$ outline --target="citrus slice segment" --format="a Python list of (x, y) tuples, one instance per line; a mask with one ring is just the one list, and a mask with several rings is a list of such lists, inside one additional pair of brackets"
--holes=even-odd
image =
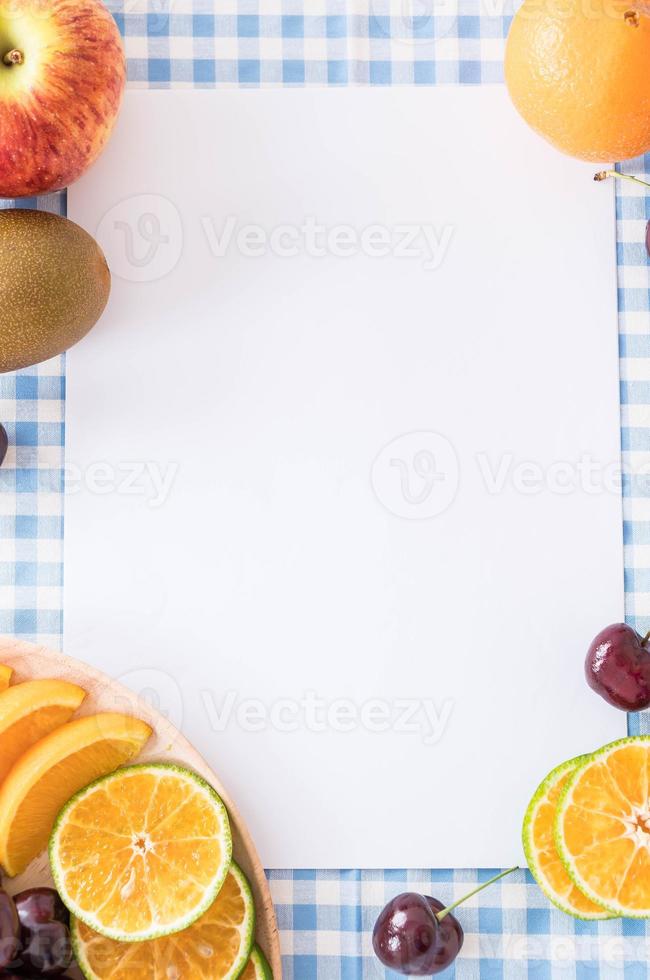
[(85, 697), (85, 691), (76, 685), (60, 680), (31, 680), (8, 688), (0, 693), (0, 784), (4, 780), (13, 765), (27, 749), (52, 731), (69, 721)]
[(240, 980), (273, 980), (273, 975), (270, 967), (261, 949), (256, 945), (253, 949), (249, 960), (241, 976)]
[(559, 854), (571, 878), (587, 897), (614, 915), (639, 918), (650, 918), (650, 736), (634, 736), (610, 743), (584, 760), (568, 779), (557, 806), (555, 835)]
[(8, 875), (13, 876), (23, 872), (33, 858), (46, 848), (50, 834), (58, 813), (65, 802), (82, 787), (97, 777), (113, 770), (136, 755), (151, 735), (150, 727), (137, 719), (117, 714), (106, 713), (71, 721), (47, 735), (25, 752), (12, 768), (0, 789), (0, 863)]
[(195, 922), (213, 903), (224, 883), (232, 859), (232, 841), (228, 817), (224, 804), (211, 786), (194, 772), (171, 764), (155, 763), (129, 767), (102, 778), (78, 793), (63, 809), (57, 821), (50, 844), (50, 861), (55, 882), (63, 901), (75, 916), (104, 936), (122, 942), (139, 942), (178, 932)]
[(593, 920), (610, 918), (609, 913), (584, 895), (571, 879), (559, 856), (554, 837), (556, 809), (562, 791), (571, 775), (586, 757), (579, 757), (568, 761), (553, 769), (540, 785), (532, 798), (525, 815), (522, 836), (524, 849), (529, 868), (539, 886), (548, 899), (564, 912), (581, 919)]
[[(78, 963), (87, 980), (150, 980), (154, 978), (186, 977), (204, 980), (233, 980), (241, 975), (242, 968), (248, 959), (253, 939), (255, 913), (252, 894), (245, 876), (234, 862), (217, 897), (210, 907), (197, 921), (182, 932), (145, 942), (120, 943), (100, 935), (74, 916), (71, 927), (74, 951)], [(271, 974), (258, 973), (250, 976), (268, 977), (272, 980)]]
[(8, 666), (0, 664), (0, 691), (6, 690), (9, 686), (13, 670)]

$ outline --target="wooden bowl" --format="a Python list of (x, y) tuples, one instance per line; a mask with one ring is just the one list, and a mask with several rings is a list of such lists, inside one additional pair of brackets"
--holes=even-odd
[[(0, 663), (10, 666), (14, 672), (12, 683), (39, 678), (57, 678), (77, 684), (87, 692), (87, 696), (75, 717), (106, 711), (118, 712), (141, 718), (153, 728), (153, 734), (137, 761), (174, 761), (195, 771), (211, 784), (222, 798), (228, 810), (233, 834), (234, 857), (245, 873), (251, 885), (255, 899), (257, 918), (256, 940), (267, 956), (273, 972), (274, 980), (282, 980), (282, 969), (278, 931), (268, 883), (253, 842), (242, 817), (216, 775), (191, 745), (167, 719), (129, 690), (94, 668), (45, 647), (0, 636)], [(4, 887), (12, 894), (36, 885), (51, 885), (52, 881), (47, 854), (43, 852), (22, 875), (4, 881)]]

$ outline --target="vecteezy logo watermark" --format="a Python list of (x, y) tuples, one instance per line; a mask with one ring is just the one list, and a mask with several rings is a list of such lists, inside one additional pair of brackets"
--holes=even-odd
[(149, 194), (130, 197), (117, 204), (104, 215), (97, 229), (96, 237), (106, 256), (111, 271), (120, 278), (132, 282), (151, 282), (166, 277), (177, 265), (183, 252), (184, 236), (182, 219), (176, 206), (167, 197)]
[(140, 497), (150, 508), (155, 509), (162, 507), (170, 497), (179, 469), (179, 463), (171, 462), (163, 464), (152, 461), (126, 461), (114, 464), (102, 461), (96, 461), (83, 468), (67, 460), (65, 470), (65, 494), (71, 496), (84, 492), (99, 496), (118, 495)]
[(317, 259), (332, 257), (348, 259), (357, 256), (379, 259), (389, 256), (398, 259), (418, 260), (426, 271), (434, 271), (441, 267), (452, 243), (454, 228), (450, 225), (437, 226), (420, 223), (390, 225), (372, 224), (360, 229), (351, 224), (328, 225), (319, 221), (313, 216), (307, 216), (301, 224), (280, 224), (269, 229), (257, 224), (240, 224), (236, 216), (230, 215), (219, 226), (210, 216), (204, 216), (201, 222), (211, 253), (216, 258), (224, 257), (232, 248), (243, 257), (260, 258), (270, 254), (279, 258), (290, 259), (302, 255)]
[[(81, 466), (67, 459), (63, 470), (51, 451), (52, 447), (22, 447), (16, 455), (15, 470), (32, 470), (36, 478), (36, 490), (43, 493), (60, 493), (64, 491), (69, 496), (85, 493), (98, 496), (115, 495), (137, 497), (148, 507), (154, 509), (162, 507), (171, 497), (181, 466), (177, 461), (92, 461)], [(0, 469), (0, 492), (9, 490), (15, 481), (15, 472), (6, 466)]]
[(423, 431), (409, 433), (399, 436), (382, 449), (373, 463), (371, 473), (371, 484), (378, 499), (388, 511), (399, 517), (411, 520), (424, 520), (443, 513), (454, 501), (459, 485), (459, 464), (455, 450), (449, 440), (439, 433)]
[[(179, 683), (168, 673), (162, 670), (154, 668), (143, 667), (131, 670), (119, 676), (116, 681), (134, 693), (152, 709), (160, 714), (180, 731), (183, 725), (184, 715), (184, 707), (183, 694)], [(129, 705), (128, 699), (123, 699), (119, 693), (113, 692), (114, 702), (111, 709), (115, 711), (128, 709)]]
[[(531, 496), (546, 492), (556, 495), (565, 496), (580, 492), (590, 495), (598, 495), (604, 493), (621, 494), (623, 476), (620, 459), (607, 464), (586, 453), (574, 460), (558, 460), (543, 465), (531, 459), (518, 459), (511, 453), (504, 453), (494, 462), (486, 453), (478, 453), (474, 459), (481, 481), (486, 492), (494, 496), (511, 489), (518, 494)], [(643, 486), (647, 489), (648, 481), (647, 474), (641, 477)]]
[[(489, 497), (511, 494), (530, 497), (542, 494), (567, 496), (578, 493), (590, 496), (605, 494), (620, 495), (624, 479), (636, 495), (647, 496), (650, 491), (650, 466), (645, 463), (635, 469), (622, 469), (622, 460), (603, 461), (588, 453), (582, 453), (574, 459), (536, 461), (507, 452), (494, 455), (486, 452), (474, 452), (463, 460), (463, 476), (473, 487)], [(372, 487), (378, 499), (391, 514), (410, 520), (423, 520), (442, 514), (453, 503), (460, 485), (460, 469), (457, 454), (448, 439), (438, 433), (423, 431), (401, 435), (384, 447), (373, 462), (370, 477)]]
[[(284, 260), (304, 256), (312, 259), (365, 257), (371, 259), (391, 258), (418, 262), (425, 271), (437, 271), (448, 255), (454, 236), (454, 226), (447, 224), (414, 223), (390, 225), (374, 224), (358, 227), (350, 223), (326, 224), (309, 215), (297, 224), (278, 224), (268, 228), (261, 224), (243, 223), (233, 214), (217, 219), (208, 215), (202, 215), (195, 230), (200, 244), (215, 261), (231, 254), (255, 260), (268, 256)], [(102, 217), (97, 229), (96, 236), (115, 275), (127, 281), (145, 283), (162, 279), (173, 271), (181, 259), (188, 229), (184, 229), (179, 210), (173, 202), (161, 195), (147, 194), (132, 196), (116, 204)]]
[(213, 732), (223, 732), (233, 726), (250, 733), (278, 732), (285, 734), (309, 732), (347, 734), (364, 731), (373, 734), (394, 733), (418, 736), (425, 745), (432, 746), (440, 742), (448, 726), (453, 710), (453, 702), (448, 699), (437, 705), (432, 699), (410, 698), (397, 698), (393, 700), (374, 698), (360, 704), (348, 698), (325, 699), (313, 691), (306, 692), (301, 698), (280, 698), (268, 704), (257, 698), (242, 698), (233, 690), (225, 693), (219, 702), (211, 691), (201, 691), (201, 699)]
[(147, 19), (147, 36), (163, 33), (167, 27), (176, 0), (107, 0), (108, 9), (114, 14), (129, 15), (139, 14)]
[[(550, 965), (553, 976), (575, 977), (575, 963), (580, 962), (585, 970), (590, 970), (595, 980), (602, 976), (604, 970), (615, 971), (607, 976), (625, 977), (625, 961), (647, 962), (650, 952), (650, 940), (642, 936), (551, 934), (486, 935), (481, 939), (481, 955), (488, 961), (492, 959), (505, 960), (522, 965), (526, 975), (531, 980), (548, 976)], [(503, 886), (508, 889), (521, 889), (521, 884), (514, 882)]]
[(422, 46), (427, 45), (432, 47), (435, 41), (457, 32), (458, 14), (458, 0), (387, 0), (371, 0), (370, 9), (370, 29), (373, 37), (383, 37), (394, 43)]

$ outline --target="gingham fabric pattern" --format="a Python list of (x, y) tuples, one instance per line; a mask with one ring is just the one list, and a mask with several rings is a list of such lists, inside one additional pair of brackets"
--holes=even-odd
[[(480, 84), (501, 82), (503, 48), (512, 9), (498, 0), (150, 0), (111, 0), (109, 5), (125, 37), (131, 87), (299, 85)], [(12, 447), (0, 476), (0, 631), (59, 646), (61, 641), (64, 444), (64, 357), (40, 367), (0, 378), (0, 416), (8, 430)], [(642, 980), (650, 975), (650, 935), (643, 921), (577, 922), (550, 906), (526, 871), (517, 872), (472, 900), (460, 914), (467, 940), (450, 978), (605, 980)], [(446, 902), (458, 898), (493, 871), (366, 871), (271, 872), (270, 880), (279, 920), (286, 980), (375, 980), (391, 976), (372, 955), (370, 936), (376, 915), (387, 900), (402, 890), (424, 891)], [(625, 587), (628, 619), (642, 632), (650, 628), (650, 279), (644, 243), (645, 224), (650, 216), (650, 197), (627, 183), (617, 189), (622, 449), (624, 470)], [(629, 720), (631, 732), (650, 732), (649, 718), (637, 715)], [(21, 203), (51, 210), (64, 208), (63, 200), (46, 199)], [(650, 156), (623, 169), (648, 178)]]

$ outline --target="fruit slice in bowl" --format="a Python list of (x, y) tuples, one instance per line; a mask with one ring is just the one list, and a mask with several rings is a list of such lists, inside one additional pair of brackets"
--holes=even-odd
[(251, 956), (241, 976), (241, 980), (273, 980), (272, 972), (266, 958), (260, 948), (255, 946), (251, 954)]
[[(242, 975), (242, 969), (249, 958), (253, 941), (254, 921), (254, 904), (249, 884), (239, 867), (233, 862), (218, 896), (207, 911), (191, 926), (170, 936), (138, 943), (121, 943), (100, 935), (78, 919), (72, 920), (72, 941), (77, 961), (85, 977), (91, 980), (148, 980), (152, 977), (204, 977), (213, 980), (231, 980)], [(272, 980), (272, 973), (251, 973), (250, 977)], [(266, 962), (260, 954), (257, 960), (261, 965)]]
[(522, 835), (524, 849), (530, 871), (547, 898), (561, 910), (577, 918), (589, 920), (607, 919), (611, 917), (609, 913), (584, 895), (570, 877), (559, 856), (554, 837), (557, 804), (563, 789), (573, 772), (588, 757), (579, 757), (568, 761), (553, 769), (540, 785), (532, 798), (525, 816)]
[(559, 800), (556, 817), (555, 836), (559, 854), (572, 880), (586, 896), (613, 915), (641, 918), (650, 918), (650, 736), (636, 736), (613, 742), (584, 759), (569, 778)]
[(69, 722), (36, 743), (15, 764), (0, 788), (0, 863), (9, 876), (20, 874), (39, 853), (45, 849), (57, 815), (66, 801), (81, 788), (101, 775), (111, 772), (138, 754), (151, 735), (151, 728), (145, 722), (121, 714), (103, 713)]
[(34, 680), (15, 685), (0, 693), (0, 784), (4, 780), (12, 767), (24, 753), (29, 748), (41, 739), (70, 720), (85, 698), (85, 691), (76, 685), (57, 680)]
[(9, 686), (13, 672), (11, 667), (1, 664), (0, 665), (0, 692), (6, 690)]
[[(142, 719), (151, 727), (152, 735), (136, 758), (138, 763), (172, 761), (199, 774), (214, 788), (226, 806), (232, 834), (234, 858), (250, 883), (256, 907), (256, 939), (268, 958), (275, 980), (281, 980), (282, 968), (278, 931), (269, 885), (253, 839), (236, 802), (221, 782), (218, 775), (169, 719), (154, 708), (148, 699), (143, 699), (114, 679), (87, 664), (42, 646), (0, 636), (0, 662), (12, 668), (14, 684), (30, 679), (54, 677), (79, 685), (88, 692), (79, 713), (83, 716), (116, 711)], [(52, 884), (48, 855), (44, 849), (22, 874), (14, 879), (5, 879), (4, 885), (11, 895), (34, 887)], [(218, 740), (214, 741), (213, 752), (218, 751)], [(179, 718), (183, 719), (181, 701)]]
[(121, 942), (140, 942), (166, 936), (187, 928), (210, 908), (222, 888), (232, 860), (232, 840), (228, 816), (224, 804), (212, 787), (194, 772), (171, 764), (151, 763), (121, 769), (81, 790), (60, 812), (50, 843), (50, 864), (57, 889), (68, 909), (78, 918), (103, 936)]

